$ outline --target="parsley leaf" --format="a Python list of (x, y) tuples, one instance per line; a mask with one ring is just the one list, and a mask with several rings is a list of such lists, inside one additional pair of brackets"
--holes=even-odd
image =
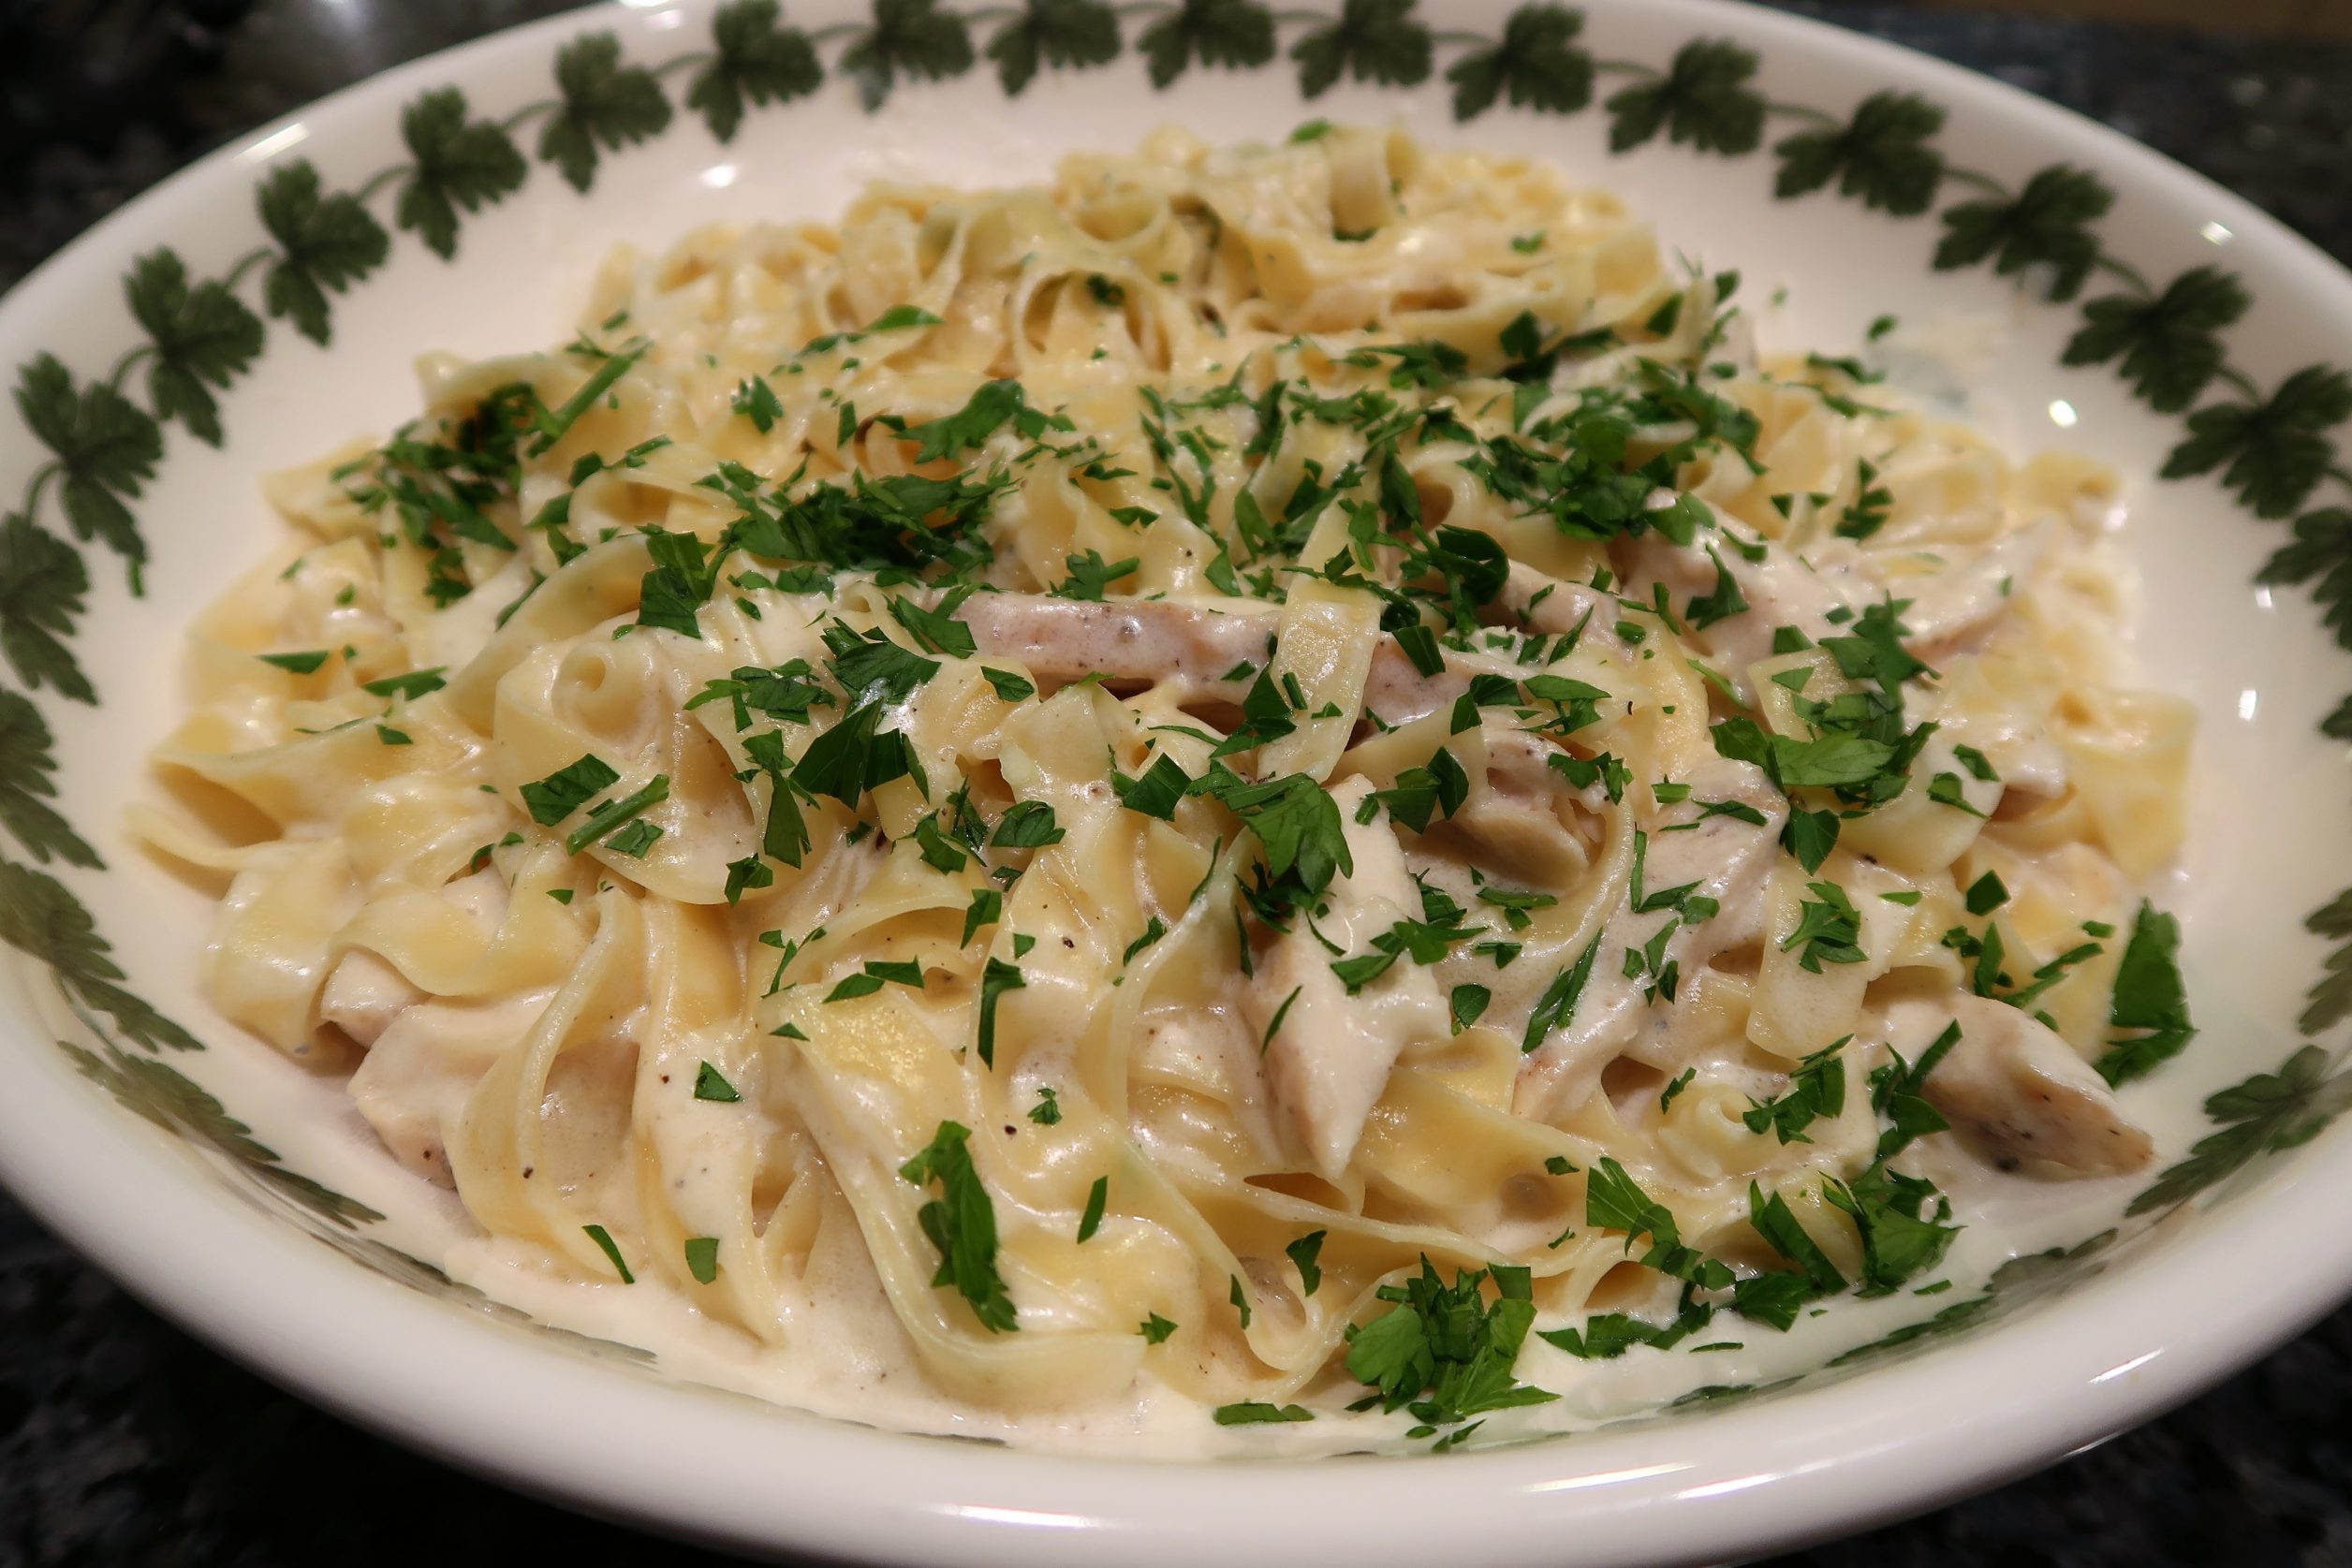
[(1874, 1069), (1869, 1077), (1873, 1112), (1888, 1119), (1890, 1124), (1881, 1135), (1874, 1157), (1882, 1163), (1916, 1138), (1948, 1128), (1948, 1122), (1924, 1096), (1923, 1085), (1937, 1064), (1960, 1041), (1962, 1033), (1957, 1021), (1947, 1027), (1913, 1065), (1895, 1053), (1891, 1062)]
[(1959, 1228), (1940, 1223), (1948, 1216), (1949, 1204), (1928, 1180), (1886, 1170), (1883, 1165), (1874, 1164), (1849, 1184), (1830, 1180), (1823, 1185), (1824, 1197), (1852, 1216), (1861, 1236), (1863, 1253), (1860, 1297), (1870, 1297), (1891, 1294), (1912, 1278), (1940, 1262)]
[(1090, 549), (1082, 553), (1066, 556), (1065, 564), (1071, 575), (1051, 590), (1055, 596), (1083, 601), (1101, 602), (1110, 583), (1136, 573), (1140, 565), (1139, 558), (1126, 558), (1115, 563), (1106, 563), (1098, 551)]
[(941, 1267), (932, 1282), (933, 1287), (952, 1286), (968, 1301), (977, 1319), (993, 1333), (1018, 1330), (1017, 1312), (994, 1264), (999, 1240), (992, 1201), (972, 1162), (967, 1146), (970, 1130), (952, 1121), (942, 1121), (930, 1143), (900, 1167), (901, 1178), (920, 1188), (937, 1181), (943, 1195), (922, 1205), (918, 1222), (942, 1255)]
[(1706, 552), (1717, 569), (1714, 587), (1708, 594), (1692, 597), (1685, 609), (1685, 617), (1694, 630), (1703, 630), (1720, 621), (1747, 612), (1749, 607), (1733, 577), (1715, 550), (1710, 547)]
[(1304, 774), (1292, 774), (1257, 784), (1225, 786), (1217, 797), (1249, 827), (1263, 847), (1268, 876), (1277, 880), (1295, 874), (1300, 886), (1311, 894), (1322, 891), (1337, 874), (1352, 874), (1355, 868), (1336, 803), (1316, 780)]
[(1572, 1020), (1579, 999), (1590, 975), (1602, 938), (1596, 933), (1578, 960), (1551, 982), (1532, 1010), (1522, 1040), (1522, 1053), (1535, 1052), (1553, 1030), (1566, 1027)]
[[(991, 956), (984, 967), (981, 982), (976, 1050), (983, 1065), (992, 1067), (997, 1004), (1003, 992), (1026, 988), (1025, 975), (1018, 966)], [(1060, 1119), (1057, 1109), (1053, 1120)]]
[(1783, 952), (1803, 945), (1798, 966), (1811, 973), (1820, 974), (1822, 962), (1853, 963), (1865, 961), (1866, 956), (1859, 946), (1860, 916), (1842, 887), (1830, 882), (1811, 882), (1806, 885), (1815, 897), (1799, 902), (1799, 923), (1779, 945)]
[(584, 755), (574, 762), (542, 779), (522, 784), (518, 793), (534, 822), (543, 827), (554, 826), (620, 778), (619, 772), (595, 755)]
[(1302, 1297), (1312, 1297), (1319, 1287), (1322, 1275), (1317, 1260), (1320, 1249), (1328, 1235), (1327, 1231), (1317, 1230), (1301, 1237), (1286, 1246), (1285, 1251), (1300, 1273)]
[(1841, 1052), (1853, 1036), (1848, 1034), (1802, 1058), (1789, 1075), (1787, 1091), (1771, 1100), (1754, 1104), (1741, 1117), (1749, 1132), (1760, 1135), (1770, 1127), (1781, 1144), (1812, 1141), (1803, 1131), (1814, 1120), (1834, 1118), (1843, 1111), (1845, 1092), (1845, 1076)]
[[(1525, 1268), (1498, 1267), (1491, 1270), (1457, 1270), (1452, 1285), (1445, 1284), (1434, 1265), (1423, 1255), (1420, 1273), (1399, 1285), (1382, 1285), (1375, 1296), (1391, 1306), (1388, 1312), (1346, 1330), (1348, 1373), (1375, 1390), (1382, 1408), (1391, 1410), (1409, 1404), (1413, 1414), (1428, 1425), (1458, 1423), (1482, 1412), (1548, 1402), (1558, 1396), (1517, 1382), (1511, 1371), (1536, 1313)], [(1482, 1287), (1491, 1273), (1499, 1293), (1496, 1301), (1485, 1302)]]
[(2180, 937), (2177, 920), (2143, 901), (2118, 968), (2111, 999), (2109, 1023), (2112, 1028), (2145, 1032), (2129, 1037), (2117, 1036), (2094, 1064), (2110, 1085), (2119, 1085), (2149, 1072), (2179, 1052), (2198, 1032), (2191, 1020), (2177, 956)]
[(1037, 689), (1033, 682), (1015, 673), (983, 666), (981, 671), (1000, 700), (1009, 703), (1017, 703), (1035, 695)]
[(955, 413), (906, 430), (907, 438), (919, 442), (916, 462), (928, 462), (982, 446), (994, 432), (1026, 407), (1024, 390), (1017, 381), (998, 380), (984, 383), (973, 392), (963, 407)]
[(1216, 1407), (1213, 1413), (1213, 1421), (1220, 1426), (1303, 1422), (1313, 1419), (1312, 1412), (1295, 1403), (1280, 1406), (1262, 1401), (1241, 1401)]
[(1130, 778), (1112, 769), (1112, 787), (1125, 808), (1146, 816), (1172, 822), (1176, 807), (1193, 781), (1171, 756), (1162, 753), (1139, 776)]

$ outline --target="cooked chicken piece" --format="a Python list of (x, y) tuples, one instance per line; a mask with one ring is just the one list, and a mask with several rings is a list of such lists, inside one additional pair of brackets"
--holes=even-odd
[(345, 952), (322, 987), (318, 1007), (320, 1022), (335, 1026), (360, 1046), (372, 1046), (404, 1009), (424, 1000), (426, 995), (380, 957), (364, 949), (354, 949)]
[(1931, 575), (1914, 576), (1900, 573), (1906, 558), (1893, 557), (1887, 564), (1891, 570), (1878, 573), (1889, 596), (1909, 601), (1902, 619), (1909, 633), (1905, 646), (1932, 665), (1941, 664), (1971, 648), (1989, 625), (2006, 612), (2016, 587), (2028, 580), (2051, 544), (2051, 527), (2043, 523), (2010, 532), (1962, 566), (1941, 568)]
[(356, 1107), (403, 1165), (446, 1187), (455, 1184), (448, 1166), (445, 1132), (463, 1112), (469, 1094), (498, 1057), (526, 1036), (552, 993), (542, 989), (479, 1005), (429, 1001), (404, 1010), (379, 1034), (349, 1082)]
[(1056, 686), (1098, 672), (1117, 680), (1144, 681), (1181, 681), (1196, 689), (1238, 700), (1248, 683), (1223, 679), (1240, 665), (1264, 666), (1280, 624), (1280, 612), (1271, 608), (1221, 611), (1161, 601), (1089, 602), (1026, 593), (979, 593), (968, 598), (955, 613), (971, 630), (981, 653), (1021, 660), (1041, 681)]
[[(1086, 602), (1026, 593), (979, 593), (966, 600), (956, 614), (971, 630), (980, 654), (1019, 660), (1049, 689), (1098, 672), (1121, 685), (1179, 681), (1202, 698), (1239, 704), (1280, 631), (1281, 612), (1270, 607), (1225, 610), (1162, 601)], [(1450, 705), (1468, 687), (1468, 674), (1449, 653), (1446, 671), (1424, 678), (1391, 637), (1376, 644), (1365, 688), (1367, 707), (1393, 725)], [(1238, 679), (1227, 679), (1246, 664), (1252, 672)]]
[(1583, 625), (1583, 635), (1619, 647), (1614, 628), (1614, 603), (1610, 596), (1588, 586), (1553, 578), (1514, 560), (1504, 588), (1494, 605), (1529, 629), (1548, 636), (1567, 634)]
[[(1692, 786), (1686, 804), (1668, 810), (1678, 822), (1698, 815), (1695, 828), (1649, 829), (1644, 866), (1645, 893), (1697, 882), (1696, 895), (1715, 900), (1719, 913), (1687, 930), (1681, 947), (1686, 965), (1764, 938), (1766, 905), (1764, 884), (1777, 860), (1778, 836), (1787, 815), (1786, 797), (1754, 765), (1718, 757), (1703, 762), (1683, 781)], [(1728, 801), (1745, 805), (1764, 816), (1761, 826), (1721, 813), (1700, 815), (1705, 802)]]
[[(1774, 547), (1762, 562), (1751, 562), (1721, 539), (1704, 532), (1689, 547), (1678, 546), (1655, 534), (1646, 535), (1621, 550), (1626, 598), (1647, 602), (1654, 583), (1665, 584), (1670, 608), (1684, 623), (1689, 640), (1727, 678), (1740, 684), (1748, 665), (1771, 655), (1774, 627), (1794, 625), (1815, 637), (1837, 633), (1825, 618), (1830, 611), (1879, 597), (1857, 571), (1857, 552), (1849, 540), (1827, 540), (1801, 556)], [(1717, 559), (1748, 608), (1699, 627), (1687, 608), (1693, 599), (1714, 593), (1718, 583)]]
[(1263, 1058), (1270, 1095), (1295, 1127), (1317, 1172), (1333, 1180), (1345, 1171), (1398, 1056), (1408, 1042), (1448, 1033), (1448, 1016), (1433, 970), (1403, 956), (1352, 997), (1332, 966), (1334, 960), (1315, 931), (1353, 958), (1374, 953), (1373, 938), (1420, 912), (1419, 901), (1386, 812), (1360, 824), (1355, 813), (1373, 789), (1369, 781), (1354, 776), (1330, 791), (1342, 817), (1354, 871), (1330, 884), (1326, 914), (1316, 916), (1313, 932), (1301, 917), (1256, 961), (1257, 975), (1244, 994), (1243, 1012), (1262, 1038), (1272, 1029)]
[(1961, 1039), (1929, 1073), (1923, 1094), (1948, 1121), (1962, 1142), (1998, 1168), (2056, 1179), (2117, 1175), (2142, 1168), (2153, 1155), (2150, 1136), (2123, 1119), (2109, 1085), (2062, 1037), (2021, 1010), (1990, 998), (1962, 995), (1948, 1003), (1903, 1003), (1890, 1012), (1889, 1028), (1893, 1048), (1915, 1064), (1948, 1025), (1958, 1022)]

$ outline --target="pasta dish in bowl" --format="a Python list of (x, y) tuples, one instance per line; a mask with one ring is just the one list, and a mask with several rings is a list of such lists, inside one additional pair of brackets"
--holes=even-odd
[(1131, 155), (1077, 154), (1043, 189), (872, 188), (836, 226), (728, 224), (609, 261), (571, 343), (478, 363), (428, 355), (417, 420), (268, 482), (295, 535), (196, 624), (190, 717), (154, 755), (175, 799), (136, 827), (223, 892), (201, 977), (222, 1014), (347, 1087), (385, 1150), (463, 1202), (483, 1288), (632, 1292), (636, 1343), (694, 1331), (734, 1346), (777, 1398), (883, 1424), (1150, 1452), (1278, 1443), (1283, 1452), (1439, 1445), (1594, 1422), (1691, 1390), (1912, 1295), (1975, 1291), (2002, 1261), (2111, 1227), (2158, 1149), (2114, 1094), (2190, 1040), (2173, 921), (2145, 896), (2182, 842), (2193, 709), (2139, 682), (2117, 481), (2082, 457), (2012, 458), (1876, 340), (1852, 356), (1759, 349), (1753, 284), (1668, 258), (1625, 204), (1533, 161), (1421, 149), (1401, 132), (1310, 123), (1283, 144), (1220, 149), (1169, 130)]

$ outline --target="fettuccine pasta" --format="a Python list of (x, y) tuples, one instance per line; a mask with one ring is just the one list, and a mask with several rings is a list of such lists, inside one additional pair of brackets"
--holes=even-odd
[(1928, 1285), (1962, 1224), (1968, 1172), (2043, 1185), (2124, 1178), (2153, 1152), (2109, 1091), (2186, 1042), (2169, 923), (2139, 893), (2181, 843), (2190, 709), (2129, 682), (2114, 477), (2076, 457), (2016, 462), (1853, 359), (1758, 354), (1734, 275), (1673, 269), (1623, 203), (1533, 162), (1423, 151), (1399, 133), (1316, 125), (1285, 145), (1219, 150), (1165, 132), (1134, 155), (1073, 155), (1046, 189), (873, 188), (836, 226), (728, 224), (607, 264), (571, 344), (473, 364), (428, 355), (416, 422), (269, 481), (296, 535), (195, 625), (192, 716), (155, 755), (176, 801), (139, 820), (158, 847), (225, 880), (202, 978), (225, 1016), (348, 1085), (391, 1156), (455, 1193), (484, 1234), (566, 1277), (657, 1291), (788, 1357), (856, 1313), (930, 1391), (963, 1409), (1052, 1412), (1170, 1393), (1224, 1422), (1377, 1423), (1447, 1442), (1485, 1411), (1548, 1401), (1592, 1361), (1787, 1328), (1820, 1300)]

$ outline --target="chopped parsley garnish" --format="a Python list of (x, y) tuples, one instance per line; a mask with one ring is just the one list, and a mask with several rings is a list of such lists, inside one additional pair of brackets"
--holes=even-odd
[(980, 671), (1000, 699), (1008, 703), (1019, 702), (1036, 695), (1036, 688), (1032, 681), (1015, 673), (983, 666)]
[(998, 922), (1002, 918), (1003, 898), (1001, 890), (992, 887), (982, 887), (974, 890), (966, 910), (964, 926), (958, 945), (967, 945), (982, 927)]
[(1738, 1281), (1734, 1286), (1734, 1308), (1742, 1314), (1785, 1331), (1793, 1326), (1798, 1310), (1813, 1297), (1843, 1292), (1848, 1282), (1800, 1224), (1779, 1192), (1766, 1196), (1757, 1183), (1751, 1180), (1748, 1198), (1751, 1227), (1778, 1255), (1798, 1267), (1795, 1273), (1771, 1272)]
[(1175, 809), (1193, 781), (1171, 756), (1162, 753), (1139, 777), (1131, 778), (1112, 769), (1113, 788), (1124, 807), (1146, 816), (1172, 822)]
[(542, 779), (522, 784), (519, 793), (535, 824), (551, 828), (621, 778), (619, 772), (595, 755), (584, 755), (573, 763)]
[(1894, 497), (1891, 491), (1876, 483), (1880, 473), (1869, 460), (1862, 459), (1858, 465), (1857, 500), (1844, 509), (1835, 527), (1836, 535), (1857, 540), (1869, 538), (1879, 531), (1890, 517)]
[(634, 1284), (634, 1276), (616, 1243), (607, 1229), (601, 1224), (591, 1224), (583, 1226), (583, 1231), (607, 1257), (625, 1284)]
[(823, 999), (827, 1004), (865, 997), (879, 992), (885, 984), (893, 983), (918, 989), (925, 989), (925, 977), (919, 961), (870, 960), (865, 962), (860, 972), (845, 977)]
[[(632, 828), (640, 826), (632, 821), (646, 810), (669, 799), (669, 780), (667, 775), (656, 775), (633, 793), (597, 807), (585, 821), (566, 838), (566, 852), (576, 856), (628, 823)], [(640, 855), (660, 834), (660, 829), (648, 823), (643, 825), (651, 833), (639, 832), (630, 836), (635, 848), (622, 849), (617, 840), (609, 846), (626, 854)]]
[(1941, 1223), (1949, 1216), (1949, 1203), (1926, 1179), (1905, 1176), (1874, 1164), (1849, 1184), (1828, 1180), (1822, 1188), (1825, 1198), (1853, 1218), (1862, 1239), (1863, 1254), (1860, 1297), (1870, 1297), (1892, 1294), (1910, 1279), (1939, 1265), (1959, 1227)]
[(1327, 1231), (1317, 1230), (1301, 1237), (1286, 1246), (1285, 1251), (1297, 1268), (1301, 1277), (1302, 1297), (1312, 1297), (1319, 1288), (1322, 1273), (1317, 1261), (1320, 1249), (1327, 1237)]
[(1914, 1065), (1891, 1051), (1892, 1061), (1873, 1070), (1869, 1077), (1873, 1111), (1889, 1121), (1878, 1142), (1875, 1157), (1881, 1164), (1918, 1137), (1948, 1129), (1949, 1123), (1924, 1096), (1924, 1081), (1962, 1037), (1957, 1020), (1943, 1031)]
[(1168, 928), (1160, 916), (1154, 915), (1150, 917), (1144, 930), (1123, 950), (1121, 961), (1123, 965), (1132, 961), (1136, 956), (1158, 941), (1166, 934)]
[(389, 698), (398, 696), (413, 700), (443, 687), (446, 683), (443, 678), (446, 666), (428, 668), (364, 682), (361, 689), (375, 696)]
[(1839, 817), (1834, 812), (1792, 809), (1781, 835), (1781, 843), (1808, 873), (1816, 872), (1835, 846), (1839, 834)]
[[(1003, 992), (1026, 988), (1025, 976), (1020, 967), (992, 956), (984, 965), (978, 1007), (976, 1050), (982, 1064), (992, 1067), (997, 1005)], [(1051, 1090), (1046, 1090), (1047, 1105), (1052, 1106)], [(1052, 1120), (1059, 1121), (1059, 1111), (1056, 1107)]]
[(935, 608), (926, 608), (908, 598), (891, 598), (889, 611), (928, 652), (969, 659), (977, 654), (977, 643), (967, 624), (953, 618), (954, 612), (972, 591), (966, 587), (950, 591)]
[(730, 406), (734, 412), (749, 419), (762, 435), (767, 434), (785, 413), (781, 403), (765, 377), (754, 376), (740, 384), (730, 399)]
[(999, 821), (989, 842), (993, 848), (1035, 848), (1048, 846), (1062, 841), (1066, 834), (1057, 825), (1053, 807), (1047, 802), (1023, 800), (1012, 805)]
[(966, 1299), (979, 1324), (995, 1333), (1018, 1330), (1017, 1312), (994, 1264), (999, 1241), (992, 1203), (972, 1162), (967, 1144), (970, 1130), (952, 1121), (941, 1121), (931, 1143), (899, 1168), (902, 1179), (920, 1188), (937, 1181), (943, 1195), (925, 1203), (917, 1215), (922, 1229), (941, 1253), (941, 1267), (932, 1282), (933, 1287), (952, 1286)]
[(999, 380), (985, 383), (975, 390), (962, 410), (938, 419), (907, 429), (904, 435), (919, 443), (916, 462), (928, 462), (983, 445), (997, 430), (1026, 412), (1036, 421), (1036, 433), (1043, 433), (1043, 417), (1027, 409), (1024, 391), (1018, 382)]
[(2116, 1036), (2094, 1064), (2109, 1084), (2119, 1085), (2151, 1071), (2179, 1052), (2195, 1035), (2177, 958), (2180, 937), (2177, 920), (2142, 901), (2116, 974), (2109, 1013), (2110, 1028), (2142, 1033)]
[[(1375, 1291), (1377, 1299), (1391, 1304), (1388, 1312), (1346, 1329), (1346, 1370), (1374, 1390), (1381, 1409), (1407, 1408), (1425, 1426), (1451, 1425), (1484, 1412), (1551, 1401), (1558, 1395), (1517, 1382), (1512, 1370), (1535, 1314), (1529, 1270), (1504, 1265), (1490, 1270), (1458, 1270), (1451, 1285), (1445, 1284), (1434, 1265), (1424, 1254), (1419, 1274)], [(1498, 1295), (1490, 1305), (1481, 1290), (1491, 1272)]]
[(720, 1238), (714, 1237), (687, 1238), (683, 1244), (684, 1257), (690, 1274), (698, 1283), (709, 1284), (715, 1281), (718, 1268), (717, 1257)]
[(616, 853), (640, 858), (664, 835), (664, 828), (640, 818), (630, 822), (606, 841), (606, 847)]
[(566, 402), (551, 411), (533, 402), (533, 415), (537, 432), (526, 448), (527, 455), (537, 456), (551, 449), (589, 409), (642, 358), (648, 345), (641, 340), (628, 350), (609, 356)]
[(1417, 671), (1424, 677), (1433, 677), (1442, 673), (1445, 662), (1433, 631), (1419, 622), (1395, 629), (1391, 634)]
[(1756, 1103), (1741, 1116), (1749, 1132), (1760, 1135), (1771, 1128), (1780, 1144), (1812, 1141), (1803, 1130), (1815, 1120), (1834, 1118), (1843, 1111), (1845, 1093), (1845, 1076), (1841, 1052), (1853, 1037), (1850, 1033), (1802, 1058), (1789, 1073), (1786, 1092), (1770, 1101)]
[(1148, 1344), (1155, 1345), (1165, 1342), (1179, 1326), (1155, 1312), (1151, 1312), (1139, 1327), (1139, 1332), (1146, 1341)]
[(1728, 1267), (1682, 1243), (1677, 1224), (1671, 1209), (1649, 1197), (1617, 1160), (1604, 1156), (1587, 1175), (1586, 1221), (1588, 1227), (1624, 1232), (1628, 1253), (1635, 1239), (1647, 1235), (1653, 1246), (1639, 1261), (1643, 1265), (1703, 1289), (1724, 1289), (1733, 1285), (1733, 1275)]
[(734, 1103), (740, 1100), (740, 1093), (716, 1067), (707, 1061), (699, 1062), (693, 1089), (693, 1097), (698, 1100), (720, 1103)]
[[(1400, 770), (1391, 788), (1374, 791), (1366, 799), (1388, 810), (1394, 819), (1417, 832), (1425, 831), (1433, 814), (1450, 816), (1467, 799), (1469, 784), (1466, 771), (1447, 748), (1439, 747), (1425, 765), (1410, 766)], [(1360, 807), (1359, 821), (1369, 822), (1375, 813)]]
[(1091, 1239), (1097, 1232), (1105, 1214), (1107, 1206), (1108, 1175), (1096, 1178), (1090, 1189), (1088, 1198), (1076, 1235), (1077, 1241), (1081, 1244)]
[(1711, 547), (1706, 552), (1715, 565), (1716, 575), (1714, 586), (1709, 593), (1692, 598), (1683, 614), (1694, 630), (1703, 630), (1720, 621), (1747, 612), (1749, 607), (1737, 583), (1717, 551)]
[(1292, 878), (1297, 887), (1311, 896), (1328, 887), (1335, 875), (1354, 873), (1354, 864), (1336, 803), (1316, 780), (1304, 774), (1292, 774), (1257, 784), (1219, 784), (1215, 796), (1249, 828), (1264, 851), (1266, 874), (1277, 884)]
[(311, 651), (298, 652), (256, 654), (260, 661), (299, 675), (312, 674), (321, 668), (331, 655), (327, 651)]
[(1823, 963), (1854, 963), (1865, 961), (1866, 956), (1860, 947), (1860, 915), (1841, 887), (1831, 882), (1820, 881), (1806, 884), (1815, 898), (1799, 902), (1799, 923), (1779, 945), (1783, 952), (1802, 945), (1798, 966), (1811, 973), (1819, 974)]
[(2007, 901), (2009, 894), (1996, 872), (1988, 870), (1966, 889), (1964, 900), (1968, 913), (1974, 916), (1985, 916)]
[(853, 807), (866, 792), (900, 777), (920, 776), (911, 740), (901, 730), (877, 732), (883, 710), (878, 700), (862, 703), (815, 738), (793, 768), (790, 777), (791, 786), (808, 797), (828, 796)]
[(825, 641), (831, 655), (828, 668), (853, 702), (862, 705), (875, 703), (894, 704), (905, 701), (915, 690), (938, 673), (940, 665), (894, 644), (879, 630), (860, 634), (837, 622), (826, 629)]
[(1539, 1332), (1537, 1337), (1579, 1359), (1612, 1359), (1639, 1345), (1668, 1349), (1712, 1320), (1713, 1309), (1694, 1303), (1668, 1325), (1653, 1325), (1619, 1312), (1597, 1313), (1588, 1317), (1580, 1328), (1571, 1327)]
[(1055, 596), (1083, 601), (1103, 601), (1107, 588), (1113, 582), (1132, 575), (1139, 569), (1140, 558), (1125, 558), (1114, 563), (1106, 563), (1098, 551), (1089, 550), (1065, 557), (1065, 564), (1070, 575), (1051, 590)]
[(1027, 1114), (1029, 1120), (1039, 1125), (1056, 1125), (1063, 1120), (1063, 1113), (1059, 1105), (1056, 1090), (1050, 1086), (1041, 1086), (1038, 1091), (1040, 1097), (1039, 1104), (1029, 1110)]
[(1216, 1407), (1213, 1413), (1215, 1423), (1221, 1426), (1303, 1422), (1313, 1419), (1312, 1412), (1295, 1403), (1278, 1406), (1263, 1401), (1241, 1401)]
[(1552, 1031), (1566, 1027), (1573, 1019), (1575, 1009), (1588, 979), (1602, 938), (1596, 933), (1577, 960), (1551, 982), (1532, 1010), (1522, 1039), (1522, 1053), (1533, 1053)]

